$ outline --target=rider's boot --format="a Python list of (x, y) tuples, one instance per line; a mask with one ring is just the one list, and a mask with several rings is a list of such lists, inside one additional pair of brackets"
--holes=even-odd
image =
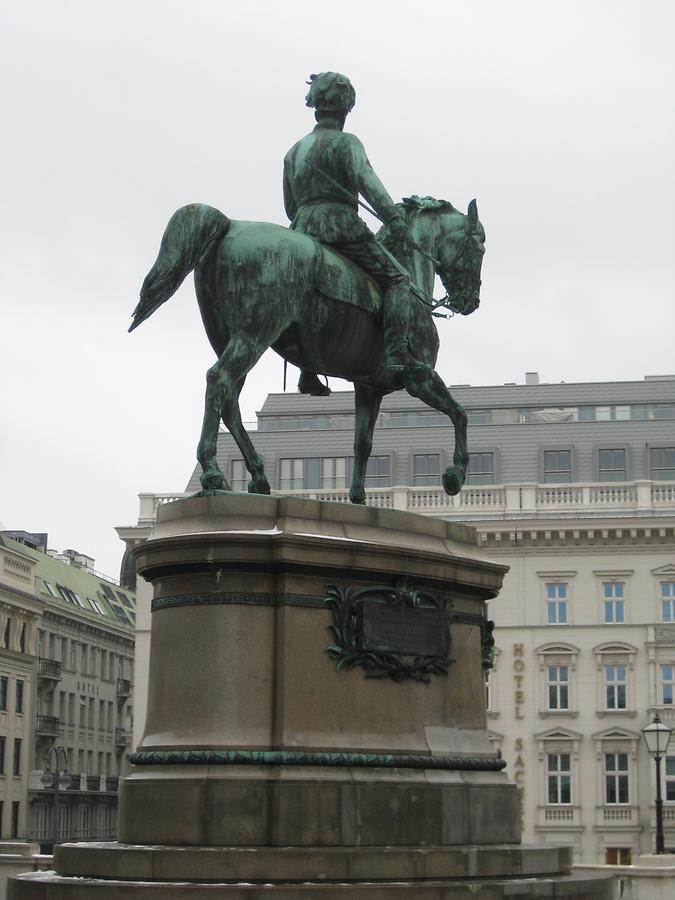
[(385, 369), (390, 374), (412, 373), (422, 371), (427, 368), (426, 364), (416, 359), (411, 353), (408, 342), (408, 329), (410, 314), (410, 291), (406, 282), (393, 284), (386, 289), (383, 299), (384, 319)]
[(302, 368), (298, 384), (298, 391), (302, 394), (308, 394), (312, 396), (327, 396), (331, 394), (331, 390), (327, 384), (323, 384), (315, 373)]

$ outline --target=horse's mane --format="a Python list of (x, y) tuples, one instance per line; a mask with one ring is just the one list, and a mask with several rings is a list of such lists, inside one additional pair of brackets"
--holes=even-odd
[(404, 197), (401, 205), (405, 211), (412, 210), (441, 210), (452, 211), (456, 209), (450, 201), (435, 198), (431, 196), (427, 196), (421, 197), (417, 195), (413, 195), (409, 197)]
[[(435, 211), (456, 211), (456, 209), (450, 201), (435, 198), (431, 196), (427, 196), (421, 197), (417, 195), (403, 198), (401, 203), (396, 204), (402, 212), (408, 221), (410, 221), (410, 216), (416, 212)], [(391, 239), (388, 228), (385, 224), (377, 233), (377, 238), (383, 243), (386, 248), (395, 253), (397, 246)]]

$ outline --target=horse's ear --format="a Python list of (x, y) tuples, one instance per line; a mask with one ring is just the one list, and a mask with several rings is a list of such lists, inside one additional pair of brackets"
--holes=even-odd
[(468, 210), (468, 216), (469, 222), (472, 228), (476, 226), (478, 219), (477, 204), (475, 198), (469, 203)]

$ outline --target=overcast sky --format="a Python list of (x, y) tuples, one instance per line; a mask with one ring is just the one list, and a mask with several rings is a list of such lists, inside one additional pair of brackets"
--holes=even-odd
[[(0, 12), (1, 143), (0, 520), (6, 527), (49, 532), (52, 547), (75, 547), (97, 558), (97, 568), (117, 575), (122, 548), (112, 526), (135, 524), (139, 491), (183, 491), (192, 471), (202, 412), (204, 375), (213, 358), (200, 322), (191, 277), (171, 301), (130, 336), (126, 332), (141, 282), (154, 260), (163, 228), (174, 209), (193, 200), (210, 203), (231, 217), (283, 222), (281, 163), (286, 150), (314, 124), (303, 98), (310, 72), (343, 70), (354, 82), (358, 101), (347, 126), (363, 140), (374, 167), (395, 199), (412, 193), (442, 196), (464, 210), (474, 196), (487, 234), (481, 308), (472, 316), (441, 323), (440, 374), (450, 383), (522, 382), (525, 370), (538, 370), (545, 381), (630, 380), (675, 370), (674, 353), (674, 5), (672, 0), (533, 0), (390, 2), (226, 2), (222, 0), (115, 0), (23, 2), (3, 3)], [(242, 400), (244, 419), (252, 419), (269, 391), (282, 388), (282, 362), (269, 353), (249, 377)]]

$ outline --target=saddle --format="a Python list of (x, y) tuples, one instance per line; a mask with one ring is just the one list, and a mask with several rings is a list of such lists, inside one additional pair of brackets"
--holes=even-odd
[(382, 293), (375, 280), (349, 259), (335, 250), (317, 242), (317, 250), (316, 283), (318, 291), (325, 297), (352, 305), (379, 317), (382, 312)]

